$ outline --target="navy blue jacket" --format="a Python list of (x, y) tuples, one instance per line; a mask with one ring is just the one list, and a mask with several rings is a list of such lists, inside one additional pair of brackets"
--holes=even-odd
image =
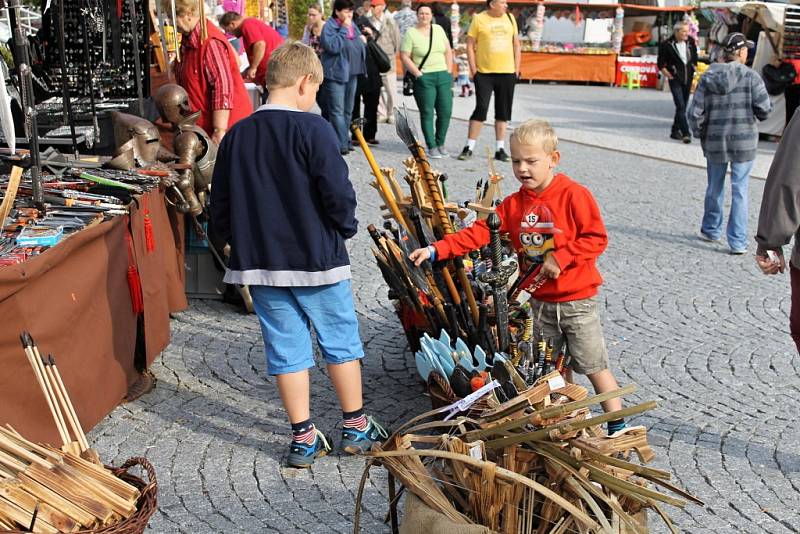
[(357, 233), (355, 192), (350, 181), (348, 167), (340, 154), (338, 140), (332, 126), (320, 116), (266, 104), (249, 117), (239, 121), (223, 138), (215, 165), (211, 195), (211, 218), (217, 234), (231, 245), (230, 263), (224, 279), (229, 283), (277, 286), (315, 286), (331, 284), (350, 278), (350, 264), (344, 241)]

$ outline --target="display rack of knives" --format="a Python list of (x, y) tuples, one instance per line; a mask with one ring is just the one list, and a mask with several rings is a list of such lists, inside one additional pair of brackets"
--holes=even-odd
[(127, 97), (137, 98), (141, 87), (144, 97), (149, 96), (149, 27), (148, 4), (143, 0), (80, 0), (64, 2), (63, 9), (64, 16), (63, 25), (65, 35), (63, 51), (63, 56), (59, 37), (60, 25), (58, 4), (62, 0), (56, 0), (43, 17), (41, 44), (45, 69), (55, 84), (59, 84), (63, 67), (66, 73), (71, 96), (88, 96), (93, 92), (98, 99)]
[(785, 59), (800, 59), (800, 5), (790, 3), (785, 5), (784, 18), (783, 54)]

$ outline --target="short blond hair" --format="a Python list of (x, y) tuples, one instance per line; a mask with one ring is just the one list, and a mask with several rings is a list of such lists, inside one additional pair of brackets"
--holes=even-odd
[[(190, 15), (199, 15), (199, 2), (204, 0), (174, 0), (176, 15), (180, 16), (189, 14)], [(167, 16), (171, 16), (171, 8), (172, 2), (169, 0), (160, 0), (163, 9)]]
[(268, 65), (266, 83), (268, 89), (272, 90), (293, 86), (301, 78), (307, 75), (311, 75), (311, 81), (315, 83), (323, 83), (323, 72), (321, 63), (315, 51), (310, 47), (298, 41), (287, 41), (271, 53)]
[(511, 137), (521, 144), (539, 146), (548, 154), (556, 151), (558, 146), (558, 138), (553, 128), (547, 121), (538, 119), (530, 119), (521, 124), (512, 132)]

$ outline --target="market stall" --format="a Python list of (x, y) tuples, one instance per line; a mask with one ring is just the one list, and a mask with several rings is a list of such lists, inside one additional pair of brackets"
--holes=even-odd
[[(787, 13), (800, 12), (796, 6), (769, 2), (714, 2), (701, 2), (701, 13), (713, 22), (710, 37), (716, 43), (731, 31), (743, 31), (756, 41), (755, 51), (751, 59), (751, 67), (761, 74), (764, 68), (778, 58), (785, 59), (800, 58), (800, 50), (796, 47), (800, 39), (800, 31), (794, 29), (793, 23), (788, 24), (788, 34), (786, 27)], [(770, 135), (780, 136), (784, 130), (786, 107), (784, 94), (771, 94), (770, 98), (773, 104), (773, 110), (768, 119), (758, 123), (760, 133)], [(755, 28), (750, 31), (743, 27), (742, 21)]]
[[(143, 0), (130, 0), (113, 8), (100, 2), (89, 2), (84, 7), (62, 1), (49, 3), (38, 34), (25, 35), (19, 23), (20, 1), (9, 2), (9, 14), (14, 37), (13, 60), (0, 66), (0, 124), (5, 147), (0, 150), (0, 308), (4, 327), (0, 333), (0, 359), (5, 371), (0, 379), (0, 424), (8, 423), (36, 441), (55, 443), (55, 430), (31, 370), (22, 357), (18, 338), (24, 330), (36, 337), (42, 350), (58, 358), (66, 384), (74, 391), (75, 411), (87, 431), (126, 397), (151, 385), (145, 370), (170, 341), (169, 314), (188, 306), (183, 289), (183, 223), (176, 213), (176, 180), (185, 171), (160, 145), (157, 127), (145, 119), (119, 110), (141, 113), (149, 90), (146, 49), (138, 47), (148, 33)], [(61, 130), (63, 152), (39, 142), (52, 127)], [(32, 67), (31, 43), (37, 43), (38, 62)], [(165, 201), (168, 190), (173, 200)]]
[[(521, 79), (526, 80), (588, 82), (610, 84), (619, 84), (617, 60), (639, 48), (636, 58), (655, 54), (656, 50), (646, 45), (667, 37), (660, 29), (660, 25), (693, 10), (691, 6), (658, 7), (627, 4), (568, 2), (533, 2), (529, 0), (509, 0), (509, 11), (514, 15), (520, 29), (522, 52)], [(462, 35), (465, 33), (472, 15), (483, 10), (484, 1), (476, 0), (463, 0), (460, 5)]]

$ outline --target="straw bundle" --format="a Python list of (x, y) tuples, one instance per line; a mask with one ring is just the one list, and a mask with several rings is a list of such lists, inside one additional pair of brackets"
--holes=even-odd
[[(402, 484), (401, 492), (410, 491), (435, 511), (458, 523), (481, 525), (502, 534), (541, 534), (575, 532), (623, 532), (646, 533), (646, 510), (654, 510), (673, 533), (678, 531), (662, 508), (663, 503), (683, 508), (689, 502), (702, 505), (702, 501), (669, 483), (670, 473), (641, 465), (653, 459), (645, 427), (631, 427), (608, 437), (598, 426), (605, 421), (629, 416), (656, 407), (653, 401), (592, 418), (588, 408), (603, 401), (632, 392), (636, 387), (631, 385), (614, 392), (589, 397), (585, 388), (572, 384), (552, 389), (554, 374), (546, 376), (520, 395), (473, 418), (461, 417), (448, 422), (426, 421), (441, 415), (442, 409), (422, 414), (404, 425), (380, 447), (376, 446), (362, 478), (362, 491), (371, 465), (381, 464), (390, 472), (390, 496), (395, 495), (394, 478)], [(359, 490), (355, 520), (355, 533), (359, 530), (360, 495)], [(395, 496), (390, 503), (390, 514), (395, 515), (397, 500)], [(675, 496), (652, 489), (653, 484), (668, 490)], [(634, 452), (642, 463), (633, 462)]]

